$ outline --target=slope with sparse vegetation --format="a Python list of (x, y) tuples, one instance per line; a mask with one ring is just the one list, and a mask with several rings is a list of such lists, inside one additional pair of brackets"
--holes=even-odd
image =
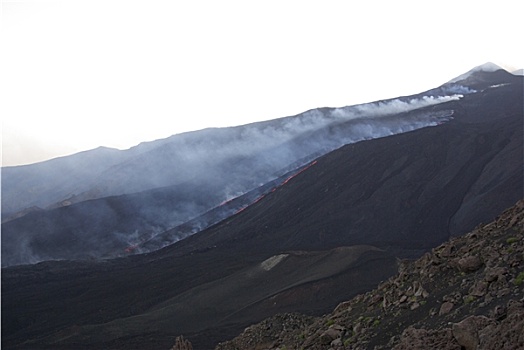
[(233, 340), (219, 344), (216, 350), (267, 349), (392, 349), (398, 350), (417, 349), (524, 349), (524, 200), (520, 200), (516, 205), (502, 213), (494, 222), (479, 226), (465, 236), (453, 239), (439, 246), (415, 261), (402, 261), (398, 274), (379, 285), (376, 289), (339, 304), (333, 312), (317, 318), (295, 314), (280, 314), (248, 328)]

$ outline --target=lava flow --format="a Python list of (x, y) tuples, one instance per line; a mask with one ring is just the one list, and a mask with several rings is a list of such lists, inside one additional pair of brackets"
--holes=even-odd
[[(318, 162), (315, 160), (308, 165), (303, 168), (292, 175), (288, 177), (281, 183), (273, 188), (272, 188), (270, 192), (274, 192), (280, 187), (286, 184), (292, 179), (301, 173), (305, 171)], [(248, 207), (258, 202), (265, 197), (267, 193), (264, 193), (249, 204), (241, 208), (234, 213), (237, 214), (241, 212), (247, 208)]]

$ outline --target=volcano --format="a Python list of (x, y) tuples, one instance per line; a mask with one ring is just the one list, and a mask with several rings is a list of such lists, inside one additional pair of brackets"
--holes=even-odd
[[(342, 122), (314, 124), (321, 127), (305, 131), (286, 141), (300, 146), (309, 145), (308, 140), (337, 136), (337, 142), (321, 156), (311, 150), (297, 163), (279, 164), (269, 181), (245, 189), (235, 204), (214, 196), (212, 208), (202, 207), (199, 214), (156, 235), (159, 242), (182, 235), (197, 217), (208, 218), (206, 227), (162, 248), (163, 243), (147, 250), (149, 239), (137, 243), (146, 253), (107, 259), (42, 261), (36, 264), (22, 265), (20, 260), (2, 269), (2, 347), (17, 349), (130, 349), (134, 348), (169, 349), (180, 334), (190, 339), (195, 349), (211, 349), (219, 342), (232, 338), (248, 326), (276, 313), (297, 311), (311, 315), (325, 314), (340, 302), (372, 288), (397, 272), (398, 258), (414, 258), (454, 236), (460, 236), (483, 222), (488, 222), (523, 197), (523, 79), (505, 71), (480, 67), (429, 92), (353, 108), (350, 113), (365, 113), (365, 118), (349, 118)], [(30, 213), (4, 223), (3, 228), (12, 237), (20, 227), (38, 232), (45, 245), (43, 224), (71, 219), (77, 206), (91, 206), (90, 213), (95, 213), (100, 202), (115, 209), (122, 225), (140, 225), (140, 217), (134, 217), (143, 197), (163, 198), (166, 208), (177, 202), (177, 192), (199, 188), (188, 186), (175, 190), (170, 186), (144, 192), (99, 198), (69, 206)], [(400, 121), (425, 121), (419, 127), (383, 133), (377, 138), (366, 137), (340, 146), (338, 142), (357, 125), (363, 129), (371, 114), (379, 115), (384, 104), (397, 109), (380, 118), (376, 128), (415, 124)], [(70, 225), (77, 227), (104, 223), (95, 216), (81, 215), (83, 222), (71, 221)], [(429, 101), (459, 93), (461, 97), (404, 108), (413, 101)], [(320, 110), (324, 120), (349, 111), (345, 109)], [(232, 213), (217, 216), (217, 208), (235, 206)], [(279, 151), (276, 146), (267, 150), (267, 162)], [(1, 254), (4, 260), (4, 231)], [(271, 125), (285, 125), (282, 119)]]
[[(207, 213), (225, 202), (243, 195), (245, 199), (263, 192), (270, 184), (285, 180), (319, 156), (349, 143), (401, 133), (446, 122), (453, 117), (453, 110), (446, 108), (429, 108), (459, 99), (461, 95), (447, 88), (425, 94), (340, 108), (319, 108), (290, 117), (232, 128), (210, 129), (181, 135), (147, 144), (116, 154), (100, 149), (33, 165), (3, 169), (3, 208), (16, 211), (3, 217), (2, 266), (11, 266), (49, 260), (113, 258), (127, 253), (162, 247), (230, 216), (229, 210), (216, 214), (216, 220), (208, 220)], [(189, 233), (170, 235), (165, 233), (190, 221), (195, 224)], [(160, 245), (141, 245), (159, 239), (164, 243)], [(83, 173), (86, 164), (94, 163), (90, 170)], [(195, 222), (195, 218), (207, 216), (203, 222)], [(130, 249), (137, 246), (142, 249)]]

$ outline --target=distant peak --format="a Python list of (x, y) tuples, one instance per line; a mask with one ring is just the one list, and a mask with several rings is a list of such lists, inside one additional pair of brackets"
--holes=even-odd
[(486, 80), (487, 75), (491, 76), (493, 73), (498, 72), (509, 75), (511, 74), (508, 71), (496, 64), (492, 62), (487, 62), (480, 65), (455, 78), (450, 80), (448, 83), (455, 83), (459, 82), (470, 83), (477, 84), (480, 76), (484, 76), (479, 80)]
[(466, 79), (476, 72), (494, 72), (500, 70), (504, 70), (503, 68), (494, 63), (490, 62), (487, 62), (483, 64), (475, 67), (467, 72), (449, 81), (449, 83), (452, 83), (460, 81)]
[(472, 69), (472, 71), (479, 71), (492, 72), (503, 69), (503, 68), (494, 63), (490, 62), (487, 62)]

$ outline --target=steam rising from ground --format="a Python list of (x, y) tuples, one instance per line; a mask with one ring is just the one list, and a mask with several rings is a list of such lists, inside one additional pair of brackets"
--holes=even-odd
[[(253, 189), (253, 187), (235, 187), (242, 183), (242, 177), (248, 175), (251, 179), (256, 179), (255, 186), (260, 186), (290, 170), (302, 166), (316, 157), (349, 143), (392, 135), (442, 123), (452, 118), (453, 111), (448, 109), (429, 111), (422, 108), (460, 99), (463, 95), (456, 94), (449, 96), (425, 96), (406, 100), (396, 99), (388, 101), (333, 109), (314, 109), (292, 118), (286, 118), (268, 123), (262, 123), (239, 127), (229, 140), (223, 143), (207, 140), (210, 143), (203, 143), (190, 155), (199, 159), (198, 163), (207, 163), (210, 156), (225, 163), (231, 158), (240, 157), (248, 158), (249, 168), (238, 163), (235, 168), (228, 168), (228, 175), (218, 166), (214, 167), (213, 173), (230, 178), (229, 185), (221, 192), (218, 207), (223, 207), (224, 215), (218, 215), (217, 221), (225, 218), (238, 210), (221, 205)], [(179, 232), (171, 232), (163, 237), (161, 247), (165, 246), (207, 227), (216, 222), (208, 222), (191, 220), (191, 229), (184, 228)], [(135, 242), (132, 246), (141, 252), (146, 252)], [(146, 238), (150, 242), (154, 242), (155, 236)], [(246, 206), (243, 201), (239, 206)], [(234, 129), (227, 129), (228, 133)]]
[[(424, 96), (421, 98), (415, 98), (404, 101), (400, 99), (395, 99), (390, 101), (364, 104), (352, 107), (340, 108), (335, 109), (334, 113), (340, 115), (339, 111), (344, 110), (348, 110), (349, 114), (353, 113), (360, 117), (368, 117), (375, 118), (400, 113), (433, 105), (451, 101), (459, 100), (464, 95), (456, 94), (451, 96)], [(352, 111), (356, 109), (356, 113)]]
[[(63, 176), (49, 176), (36, 164), (31, 176), (41, 177), (41, 186), (62, 189), (62, 193), (97, 193), (99, 197), (141, 191), (168, 186), (171, 195), (166, 198), (150, 195), (146, 196), (137, 194), (125, 199), (130, 209), (128, 215), (138, 218), (134, 227), (117, 227), (110, 233), (102, 228), (113, 225), (114, 219), (122, 216), (120, 206), (112, 204), (89, 214), (75, 213), (82, 220), (92, 223), (69, 234), (75, 237), (56, 237), (57, 242), (75, 241), (75, 247), (61, 247), (60, 251), (43, 253), (35, 249), (34, 239), (47, 239), (47, 232), (10, 232), (9, 225), (5, 225), (3, 241), (11, 239), (9, 251), (2, 248), (2, 265), (36, 262), (43, 259), (66, 259), (82, 257), (109, 257), (123, 253), (126, 248), (134, 247), (159, 234), (199, 216), (229, 200), (254, 189), (306, 164), (321, 155), (349, 143), (396, 134), (439, 124), (452, 118), (453, 110), (445, 107), (425, 108), (461, 99), (461, 94), (442, 96), (424, 96), (420, 98), (403, 98), (340, 108), (326, 108), (314, 109), (296, 116), (230, 128), (208, 129), (174, 136), (170, 138), (140, 145), (130, 150), (121, 151), (121, 161), (112, 160), (107, 167), (98, 166), (102, 170), (89, 172), (88, 176), (71, 166), (63, 170), (57, 168), (58, 161), (51, 168)], [(14, 191), (6, 196), (21, 198), (18, 210), (34, 205), (48, 205), (57, 200), (57, 196), (33, 193), (28, 198), (38, 198), (39, 202), (23, 201), (23, 191), (17, 181), (24, 176), (23, 171), (30, 171), (32, 166), (3, 169), (3, 190)], [(212, 224), (192, 222), (191, 234)], [(54, 216), (59, 218), (42, 226), (52, 227), (63, 225), (60, 214)], [(216, 221), (231, 213), (231, 207), (229, 212), (215, 216)], [(185, 236), (173, 234), (171, 243)], [(455, 91), (471, 92), (456, 86)], [(93, 226), (100, 228), (93, 232)], [(176, 197), (175, 205), (171, 197)]]

